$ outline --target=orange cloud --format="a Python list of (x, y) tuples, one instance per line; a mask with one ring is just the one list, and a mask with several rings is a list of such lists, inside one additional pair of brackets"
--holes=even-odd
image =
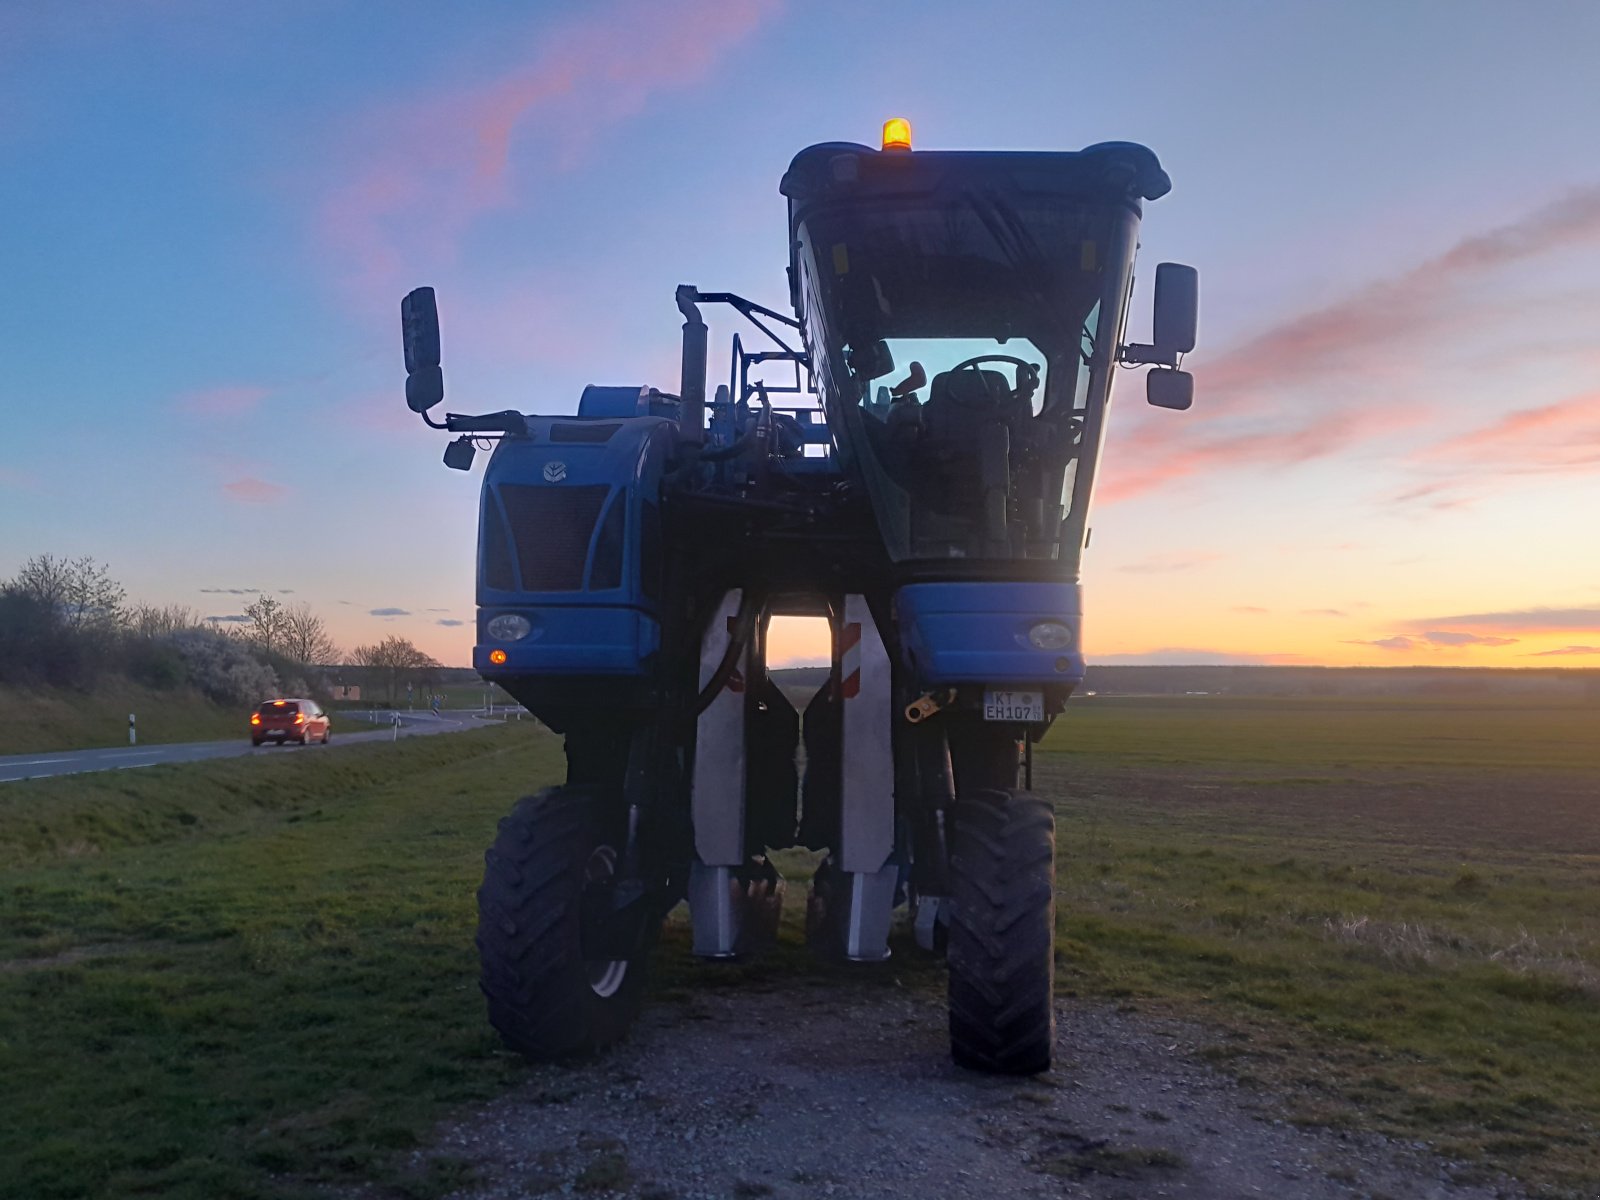
[(318, 220), (321, 238), (341, 260), (346, 281), (362, 291), (394, 292), (402, 269), (419, 247), (436, 260), (451, 261), (456, 241), (478, 215), (511, 204), (513, 165), (519, 140), (539, 139), (542, 171), (569, 168), (582, 151), (615, 125), (645, 110), (658, 94), (690, 86), (708, 76), (720, 59), (778, 9), (777, 0), (696, 0), (672, 6), (635, 0), (587, 10), (565, 25), (543, 33), (525, 67), (452, 93), (386, 105), (360, 122), (344, 157), (355, 164), (323, 201)]
[(233, 499), (246, 503), (271, 503), (281, 499), (288, 495), (289, 489), (281, 485), (269, 482), (253, 477), (245, 477), (222, 485), (223, 490)]

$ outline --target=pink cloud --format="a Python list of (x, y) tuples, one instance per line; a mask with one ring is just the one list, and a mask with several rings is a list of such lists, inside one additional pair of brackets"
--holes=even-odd
[(1515, 644), (1520, 640), (1516, 638), (1490, 635), (1483, 635), (1458, 631), (1427, 631), (1420, 636), (1431, 645), (1449, 647), (1477, 645), (1494, 647)]
[[(1277, 322), (1208, 361), (1203, 355), (1194, 369), (1203, 425), (1147, 416), (1113, 435), (1100, 497), (1109, 502), (1130, 498), (1203, 473), (1252, 466), (1289, 466), (1361, 445), (1389, 441), (1399, 429), (1416, 425), (1428, 416), (1413, 398), (1428, 386), (1417, 374), (1422, 349), (1498, 318), (1498, 308), (1478, 303), (1480, 287), (1492, 273), (1581, 245), (1600, 243), (1600, 185), (1576, 191), (1508, 225), (1462, 239), (1445, 252), (1390, 278), (1376, 281), (1327, 306)], [(1465, 501), (1442, 487), (1404, 497), (1408, 501), (1429, 498), (1435, 507), (1453, 507)], [(1573, 448), (1558, 460), (1570, 467), (1589, 463), (1589, 448)], [(1396, 395), (1405, 395), (1408, 416), (1397, 416)], [(1549, 418), (1558, 425), (1566, 414)]]
[(1450, 625), (1478, 632), (1487, 631), (1505, 634), (1536, 635), (1554, 633), (1577, 633), (1600, 632), (1600, 608), (1559, 608), (1537, 607), (1517, 610), (1506, 610), (1410, 620), (1402, 624), (1413, 630)]
[[(1600, 463), (1600, 390), (1544, 405), (1514, 411), (1486, 426), (1447, 439), (1417, 452), (1413, 457), (1416, 462), (1468, 465), (1491, 464), (1499, 472), (1524, 473), (1569, 472), (1587, 470)], [(1456, 478), (1422, 486), (1417, 493), (1430, 494), (1456, 486)]]
[(1352, 639), (1346, 639), (1344, 644), (1371, 646), (1386, 650), (1405, 651), (1415, 648), (1420, 644), (1402, 634), (1374, 640)]
[(1420, 340), (1479, 322), (1481, 313), (1462, 307), (1463, 293), (1487, 274), (1580, 243), (1600, 242), (1600, 185), (1580, 189), (1508, 225), (1464, 238), (1443, 253), (1395, 277), (1370, 284), (1338, 302), (1279, 323), (1196, 369), (1197, 390), (1210, 397), (1212, 409), (1225, 408), (1253, 396), (1342, 374), (1368, 376), (1375, 370), (1411, 359)]
[(1528, 657), (1565, 656), (1577, 656), (1600, 655), (1600, 647), (1583, 645), (1570, 645), (1562, 648), (1530, 653), (1523, 656)]
[(395, 292), (402, 267), (413, 260), (418, 248), (437, 262), (452, 262), (456, 241), (479, 215), (512, 204), (519, 147), (526, 140), (540, 143), (540, 174), (569, 169), (585, 149), (613, 127), (645, 110), (660, 93), (684, 89), (704, 79), (725, 55), (779, 8), (776, 0), (699, 0), (673, 5), (628, 0), (592, 9), (556, 28), (542, 31), (524, 66), (453, 92), (386, 104), (357, 122), (339, 159), (351, 165), (322, 201), (317, 223), (321, 240), (332, 250), (347, 284), (362, 292)]
[(222, 485), (223, 490), (232, 498), (240, 502), (256, 504), (272, 503), (282, 499), (289, 494), (289, 489), (285, 486), (269, 482), (253, 477), (245, 477)]
[(1454, 649), (1466, 646), (1499, 647), (1518, 643), (1518, 638), (1474, 634), (1465, 632), (1434, 630), (1411, 636), (1399, 634), (1375, 640), (1347, 639), (1344, 644), (1365, 645), (1388, 650), (1403, 651), (1418, 649)]
[(232, 385), (191, 391), (181, 394), (173, 400), (173, 407), (177, 410), (196, 415), (211, 416), (237, 416), (253, 410), (272, 390), (266, 387), (251, 385)]
[(1359, 422), (1343, 411), (1322, 411), (1294, 426), (1218, 433), (1180, 446), (1149, 432), (1150, 426), (1136, 432), (1131, 448), (1124, 440), (1109, 454), (1105, 474), (1097, 488), (1099, 498), (1109, 503), (1128, 499), (1194, 475), (1234, 473), (1245, 467), (1288, 467), (1341, 452), (1363, 442), (1382, 439), (1427, 420), (1428, 413), (1420, 407), (1397, 407), (1366, 413)]

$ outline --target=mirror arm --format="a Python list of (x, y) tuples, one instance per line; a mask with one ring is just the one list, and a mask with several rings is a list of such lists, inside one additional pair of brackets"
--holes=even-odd
[(1164, 349), (1156, 345), (1132, 344), (1123, 346), (1119, 349), (1117, 360), (1121, 364), (1130, 366), (1145, 365), (1154, 365), (1177, 368), (1181, 356), (1178, 352)]
[(442, 426), (436, 426), (458, 433), (504, 433), (516, 435), (526, 435), (528, 431), (525, 415), (512, 409), (496, 413), (476, 416), (448, 413)]

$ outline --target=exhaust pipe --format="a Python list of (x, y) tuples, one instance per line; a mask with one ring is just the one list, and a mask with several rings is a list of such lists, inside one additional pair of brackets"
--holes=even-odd
[(698, 447), (704, 442), (705, 391), (707, 366), (707, 330), (696, 305), (698, 293), (694, 285), (679, 285), (676, 291), (676, 302), (685, 319), (682, 329), (682, 352), (680, 389), (680, 424), (681, 438), (685, 443)]

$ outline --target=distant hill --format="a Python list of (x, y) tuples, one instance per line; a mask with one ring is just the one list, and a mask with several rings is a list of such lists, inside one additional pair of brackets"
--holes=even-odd
[(1098, 666), (1091, 663), (1081, 690), (1105, 695), (1198, 693), (1261, 696), (1517, 696), (1600, 701), (1600, 670), (1417, 667), (1183, 666)]
[[(1520, 697), (1600, 703), (1600, 669), (1519, 669), (1424, 667), (1199, 666), (1091, 665), (1079, 692), (1116, 695), (1363, 696)], [(824, 667), (779, 669), (772, 674), (784, 688), (819, 687), (828, 675)]]

